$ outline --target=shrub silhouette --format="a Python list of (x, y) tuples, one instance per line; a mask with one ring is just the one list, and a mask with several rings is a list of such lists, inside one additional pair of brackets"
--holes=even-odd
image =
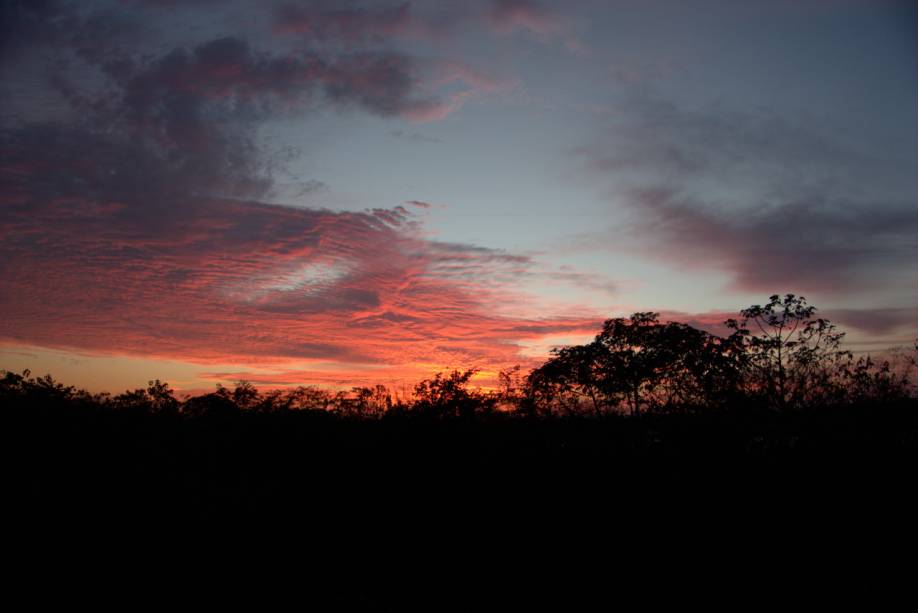
[(731, 334), (721, 337), (681, 322), (661, 322), (657, 312), (637, 312), (629, 317), (608, 319), (591, 343), (555, 348), (547, 361), (524, 376), (517, 367), (499, 373), (499, 388), (493, 392), (470, 388), (476, 368), (439, 373), (414, 385), (412, 398), (401, 396), (382, 385), (334, 392), (310, 386), (261, 393), (251, 382), (239, 381), (232, 389), (218, 385), (214, 393), (179, 400), (167, 383), (152, 379), (146, 387), (115, 395), (93, 394), (57, 382), (49, 375), (41, 377), (2, 371), (0, 394), (5, 403), (30, 404), (41, 409), (77, 405), (145, 414), (181, 415), (188, 418), (315, 411), (356, 419), (377, 419), (390, 415), (415, 414), (444, 419), (482, 417), (499, 412), (525, 416), (598, 416), (621, 413), (637, 416), (648, 413), (712, 410), (727, 408), (764, 406), (780, 411), (870, 403), (896, 403), (915, 393), (910, 376), (916, 365), (915, 355), (900, 355), (897, 362), (854, 355), (840, 346), (845, 335), (826, 319), (815, 316), (816, 310), (801, 295), (771, 295), (767, 303), (743, 309), (738, 318), (724, 322)]
[(421, 413), (441, 417), (471, 417), (477, 414), (490, 413), (496, 400), (493, 396), (469, 389), (469, 381), (477, 372), (476, 368), (464, 371), (454, 370), (445, 376), (441, 373), (437, 373), (434, 378), (421, 381), (414, 387), (415, 399), (414, 408)]

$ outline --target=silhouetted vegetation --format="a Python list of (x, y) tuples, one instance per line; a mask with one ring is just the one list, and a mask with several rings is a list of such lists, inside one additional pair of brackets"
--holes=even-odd
[(644, 312), (607, 320), (592, 343), (554, 349), (550, 359), (524, 377), (518, 367), (499, 373), (499, 388), (486, 391), (471, 386), (476, 369), (439, 373), (414, 385), (413, 393), (400, 395), (383, 385), (353, 388), (348, 392), (305, 386), (262, 393), (248, 381), (239, 381), (233, 389), (218, 384), (214, 393), (179, 399), (166, 382), (150, 381), (148, 387), (116, 395), (94, 394), (55, 382), (49, 375), (38, 378), (6, 371), (0, 383), (0, 394), (5, 405), (39, 408), (50, 404), (109, 411), (194, 418), (313, 411), (344, 418), (376, 419), (410, 415), (447, 419), (491, 416), (496, 413), (518, 417), (556, 417), (658, 414), (758, 408), (780, 411), (905, 402), (916, 392), (909, 376), (916, 365), (916, 356), (900, 352), (898, 362), (856, 356), (840, 347), (844, 336), (830, 321), (818, 317), (803, 297), (772, 295), (768, 303), (741, 310), (740, 317), (723, 323), (731, 333), (723, 338), (680, 322), (660, 322), (658, 313)]
[[(848, 495), (891, 509), (908, 509), (890, 498), (909, 497), (918, 455), (918, 404), (909, 376), (915, 355), (902, 355), (900, 363), (855, 357), (840, 348), (841, 334), (796, 296), (783, 296), (743, 311), (723, 338), (681, 323), (661, 322), (654, 312), (608, 320), (591, 344), (557, 349), (545, 364), (526, 375), (517, 368), (500, 373), (498, 389), (484, 390), (472, 386), (475, 370), (453, 371), (419, 382), (410, 395), (379, 386), (337, 392), (310, 386), (262, 392), (246, 381), (205, 395), (181, 398), (163, 381), (117, 395), (92, 394), (44, 377), (5, 372), (0, 382), (7, 491), (29, 520), (43, 526), (69, 525), (131, 531), (167, 524), (254, 526), (263, 531), (278, 522), (303, 526), (313, 549), (339, 553), (326, 567), (350, 569), (361, 561), (347, 557), (348, 550), (398, 552), (408, 539), (448, 552), (469, 532), (495, 540), (514, 529), (519, 543), (535, 543), (547, 534), (576, 534), (588, 544), (602, 525), (615, 529), (615, 541), (674, 538), (694, 515), (749, 524), (749, 508), (769, 519), (755, 528), (769, 527), (773, 517), (792, 518), (803, 500), (824, 500), (836, 509)], [(369, 599), (399, 610), (405, 594), (396, 580), (380, 587), (394, 592)]]

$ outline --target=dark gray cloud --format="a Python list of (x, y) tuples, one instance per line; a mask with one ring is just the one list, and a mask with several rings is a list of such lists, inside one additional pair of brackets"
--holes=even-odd
[[(421, 118), (442, 113), (446, 105), (419, 92), (416, 60), (388, 49), (268, 51), (257, 50), (242, 36), (225, 36), (169, 48), (138, 34), (148, 30), (144, 14), (127, 11), (122, 3), (79, 3), (62, 1), (3, 3), (5, 93), (10, 93), (1, 122), (3, 155), (8, 164), (69, 170), (50, 174), (39, 188), (47, 201), (57, 195), (78, 194), (118, 202), (135, 211), (180, 212), (190, 197), (262, 198), (268, 194), (276, 167), (287, 154), (259, 149), (255, 136), (264, 121), (284, 116), (307, 115), (322, 106), (367, 112), (385, 117)], [(34, 109), (36, 96), (55, 106), (55, 114)], [(14, 59), (25, 48), (30, 62), (19, 67)], [(15, 184), (15, 172), (4, 177)]]
[(3, 0), (0, 5), (0, 57), (7, 61), (17, 59), (21, 50), (28, 45), (58, 45), (65, 41), (68, 26), (73, 20), (70, 4), (57, 0)]
[(684, 267), (727, 271), (733, 287), (765, 292), (788, 287), (801, 291), (852, 292), (896, 276), (918, 260), (918, 158), (918, 151), (900, 147), (883, 149), (880, 142), (852, 142), (829, 132), (815, 120), (809, 122), (762, 111), (744, 113), (716, 106), (688, 111), (642, 89), (623, 104), (619, 120), (610, 126), (607, 139), (579, 150), (614, 202), (627, 219), (605, 236), (605, 243), (638, 249), (650, 256)]
[(409, 141), (421, 143), (435, 143), (439, 144), (445, 142), (441, 139), (428, 136), (417, 132), (402, 130), (394, 130), (389, 133), (392, 137)]
[(877, 308), (873, 309), (833, 309), (826, 311), (823, 315), (834, 322), (860, 330), (876, 336), (883, 336), (892, 334), (898, 331), (908, 331), (914, 334), (918, 331), (918, 308)]
[(321, 39), (341, 39), (348, 41), (380, 40), (395, 36), (418, 36), (424, 34), (433, 25), (417, 15), (410, 2), (395, 3), (378, 6), (365, 6), (323, 2), (302, 3), (287, 2), (279, 5), (274, 15), (274, 31), (280, 34), (291, 34), (312, 36)]
[(636, 221), (619, 228), (619, 239), (628, 241), (628, 235), (649, 239), (641, 248), (647, 255), (665, 260), (685, 269), (713, 269), (726, 271), (734, 288), (753, 291), (776, 291), (781, 288), (832, 293), (858, 290), (880, 281), (888, 274), (900, 274), (918, 260), (918, 244), (911, 238), (918, 235), (918, 209), (903, 203), (876, 203), (872, 206), (862, 202), (841, 200), (825, 201), (817, 200), (789, 201), (772, 208), (765, 207), (736, 213), (726, 212), (674, 191), (664, 190), (646, 190), (627, 193), (628, 203), (636, 212)]
[(119, 8), (117, 4), (109, 2), (77, 2), (73, 0), (3, 0), (0, 4), (0, 62), (14, 62), (22, 60), (24, 52), (39, 49), (44, 53), (67, 51), (88, 61), (97, 61), (114, 52), (137, 45), (145, 40), (147, 25)]

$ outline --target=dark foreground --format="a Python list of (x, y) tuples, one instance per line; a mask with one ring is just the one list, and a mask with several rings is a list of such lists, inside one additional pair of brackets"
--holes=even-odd
[(279, 505), (290, 511), (380, 515), (409, 502), (485, 502), (548, 498), (595, 499), (644, 489), (664, 498), (707, 489), (709, 493), (774, 494), (796, 488), (809, 493), (824, 488), (870, 488), (894, 495), (918, 464), (918, 406), (913, 402), (881, 407), (847, 407), (803, 412), (743, 411), (628, 417), (531, 419), (497, 415), (466, 420), (401, 416), (379, 419), (344, 418), (315, 411), (188, 418), (96, 409), (17, 407), (3, 411), (3, 444), (21, 500), (79, 513), (104, 505), (108, 513), (180, 514), (188, 520), (268, 514)]
[[(310, 411), (269, 414), (245, 413), (200, 417), (56, 406), (7, 406), (1, 411), (7, 507), (15, 510), (17, 530), (37, 542), (51, 534), (58, 544), (76, 539), (86, 548), (113, 542), (123, 555), (154, 550), (178, 534), (193, 534), (231, 552), (250, 546), (289, 547), (290, 558), (248, 558), (246, 563), (279, 575), (306, 562), (322, 569), (322, 589), (305, 599), (333, 600), (339, 610), (471, 609), (482, 585), (520, 569), (519, 561), (534, 563), (536, 583), (577, 567), (584, 577), (601, 569), (606, 581), (619, 575), (607, 565), (682, 574), (699, 571), (703, 552), (732, 550), (736, 560), (786, 546), (789, 533), (796, 545), (815, 544), (824, 552), (911, 538), (918, 457), (918, 405), (910, 400), (890, 406), (862, 406), (789, 413), (737, 409), (712, 413), (564, 419), (521, 418), (499, 415), (469, 420), (398, 416), (366, 421)], [(558, 610), (588, 608), (572, 605), (578, 593), (563, 592)], [(794, 555), (785, 555), (781, 568), (803, 562)], [(177, 554), (170, 564), (188, 562)]]

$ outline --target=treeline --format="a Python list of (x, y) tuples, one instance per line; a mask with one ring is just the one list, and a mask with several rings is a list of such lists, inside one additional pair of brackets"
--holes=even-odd
[(636, 313), (629, 318), (608, 319), (592, 343), (555, 350), (551, 359), (528, 375), (522, 406), (533, 412), (593, 413), (664, 411), (750, 405), (782, 410), (897, 401), (913, 396), (915, 389), (909, 377), (916, 364), (915, 354), (900, 353), (897, 360), (875, 360), (868, 356), (856, 357), (842, 346), (844, 333), (828, 320), (814, 316), (816, 309), (802, 297), (772, 295), (767, 303), (741, 310), (740, 317), (723, 322), (731, 333), (724, 338), (679, 322), (661, 323), (656, 313)]
[(470, 385), (476, 369), (437, 374), (416, 384), (410, 394), (400, 394), (382, 385), (335, 392), (309, 385), (262, 393), (250, 382), (240, 381), (232, 389), (219, 385), (214, 393), (179, 399), (167, 383), (152, 380), (147, 387), (119, 394), (94, 394), (57, 382), (52, 378), (5, 372), (0, 382), (0, 398), (5, 404), (37, 407), (71, 405), (128, 412), (192, 417), (301, 411), (313, 411), (360, 418), (406, 415), (465, 418), (500, 413), (532, 417), (685, 412), (734, 407), (751, 407), (787, 410), (835, 406), (896, 403), (916, 395), (910, 376), (916, 364), (915, 354), (877, 361), (868, 356), (856, 357), (841, 346), (844, 335), (830, 321), (818, 317), (803, 297), (771, 295), (768, 303), (743, 309), (738, 318), (725, 321), (729, 336), (718, 336), (680, 322), (660, 322), (658, 313), (644, 312), (608, 320), (591, 343), (555, 349), (550, 359), (525, 376), (518, 367), (499, 373), (499, 388), (487, 391)]

